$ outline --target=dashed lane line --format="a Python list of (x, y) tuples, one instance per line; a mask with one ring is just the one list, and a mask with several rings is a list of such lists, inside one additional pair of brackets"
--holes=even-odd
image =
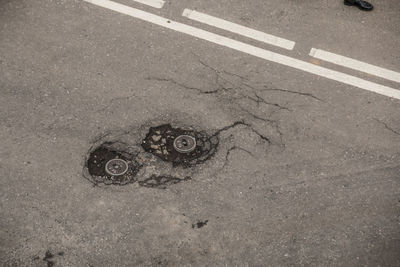
[(234, 23), (225, 20), (203, 13), (195, 11), (196, 10), (185, 9), (182, 15), (192, 20), (196, 21), (228, 31), (262, 42), (290, 50), (294, 50), (295, 42), (272, 35), (256, 30)]
[(319, 66), (300, 60), (263, 49), (219, 35), (191, 26), (182, 23), (176, 22), (160, 16), (111, 1), (107, 0), (83, 0), (89, 3), (99, 6), (148, 22), (173, 30), (201, 39), (251, 55), (260, 58), (287, 66), (333, 80), (386, 96), (398, 99), (400, 100), (400, 90), (399, 90), (372, 82), (353, 76)]
[(400, 83), (400, 73), (373, 65), (347, 57), (336, 54), (319, 49), (312, 48), (309, 55), (315, 58), (320, 59), (332, 63), (349, 68), (373, 75), (393, 81)]
[(154, 7), (155, 8), (162, 8), (165, 3), (165, 1), (161, 0), (133, 0), (133, 1), (143, 4)]

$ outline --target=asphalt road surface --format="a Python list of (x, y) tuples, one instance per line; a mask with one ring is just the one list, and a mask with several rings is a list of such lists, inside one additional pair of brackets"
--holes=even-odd
[[(400, 2), (396, 0), (375, 0), (373, 12), (364, 12), (355, 7), (344, 6), (342, 1), (246, 0), (116, 0), (112, 2), (104, 0), (0, 0), (0, 265), (8, 266), (400, 266)], [(123, 176), (94, 175), (91, 166), (102, 173), (105, 158), (92, 158), (101, 150), (110, 157), (123, 158), (129, 165), (129, 172)], [(170, 145), (178, 133), (196, 137), (196, 151), (180, 153)]]

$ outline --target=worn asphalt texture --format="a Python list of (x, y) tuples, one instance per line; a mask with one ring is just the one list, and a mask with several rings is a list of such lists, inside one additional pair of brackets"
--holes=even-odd
[[(0, 0), (0, 266), (395, 266), (400, 265), (400, 101), (260, 59), (77, 0)], [(116, 0), (121, 3), (273, 51), (399, 89), (400, 84), (312, 59), (307, 55), (312, 46), (400, 72), (400, 2), (396, 0), (375, 0), (373, 12), (363, 12), (355, 7), (344, 6), (341, 0), (294, 1), (290, 0), (167, 0), (162, 9), (156, 9), (127, 0)], [(191, 129), (219, 138), (215, 153), (204, 161), (189, 167), (175, 166), (144, 150), (141, 145), (150, 128), (164, 124)], [(122, 142), (137, 155), (142, 165), (135, 182), (123, 186), (95, 184), (87, 176), (86, 163), (89, 153), (103, 142)], [(295, 49), (290, 51), (267, 45), (195, 22), (181, 16), (184, 7), (193, 9), (297, 42)]]

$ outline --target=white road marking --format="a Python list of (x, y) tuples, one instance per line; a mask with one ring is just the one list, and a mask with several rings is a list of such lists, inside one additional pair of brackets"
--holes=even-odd
[(360, 61), (350, 58), (329, 52), (323, 50), (312, 48), (309, 55), (316, 58), (329, 62), (349, 68), (363, 72), (373, 75), (400, 83), (400, 73), (393, 71)]
[(147, 5), (157, 8), (162, 8), (165, 2), (166, 1), (160, 0), (133, 0), (133, 1)]
[(272, 35), (256, 30), (234, 23), (212, 16), (203, 13), (188, 9), (185, 9), (182, 15), (192, 20), (200, 22), (228, 31), (241, 35), (269, 44), (290, 50), (294, 50), (295, 42)]
[(223, 46), (260, 58), (287, 66), (320, 76), (350, 85), (386, 96), (398, 99), (400, 100), (400, 90), (389, 87), (361, 79), (357, 77), (322, 67), (303, 61), (283, 55), (266, 50), (241, 42), (219, 35), (181, 23), (172, 21), (163, 17), (137, 9), (133, 8), (114, 2), (106, 0), (84, 0), (84, 1), (133, 17), (170, 29)]

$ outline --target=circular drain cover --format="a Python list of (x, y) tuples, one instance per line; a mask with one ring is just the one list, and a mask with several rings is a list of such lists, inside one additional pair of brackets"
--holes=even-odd
[(192, 151), (196, 148), (196, 139), (193, 137), (189, 135), (180, 135), (174, 139), (174, 141), (173, 145), (175, 150), (181, 153), (188, 153)]
[(125, 160), (119, 159), (111, 159), (106, 163), (105, 168), (106, 173), (113, 176), (120, 176), (125, 174), (128, 170), (128, 164)]

